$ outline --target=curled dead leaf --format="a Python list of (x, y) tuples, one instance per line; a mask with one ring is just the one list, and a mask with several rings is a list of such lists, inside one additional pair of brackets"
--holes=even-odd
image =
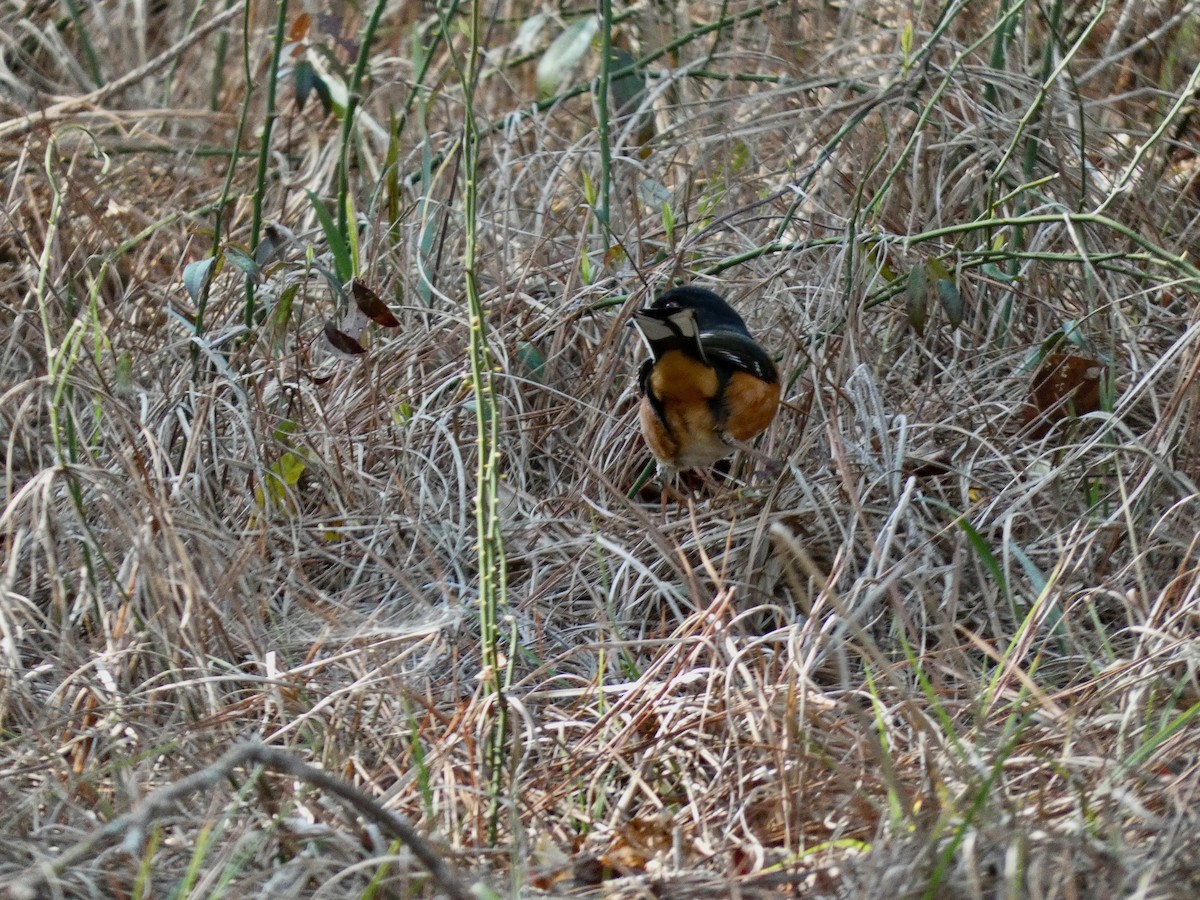
[(382, 327), (391, 328), (399, 327), (400, 323), (388, 307), (375, 291), (358, 279), (354, 279), (351, 286), (352, 295), (359, 310), (371, 320)]
[(343, 353), (351, 355), (361, 355), (366, 353), (365, 348), (354, 338), (339, 329), (327, 320), (324, 327), (324, 333), (326, 338), (335, 349)]
[(1030, 389), (1025, 415), (1028, 422), (1034, 423), (1034, 433), (1044, 433), (1050, 425), (1065, 418), (1087, 414), (1100, 409), (1100, 390), (1103, 365), (1098, 360), (1080, 355), (1064, 353), (1048, 353), (1039, 365)]

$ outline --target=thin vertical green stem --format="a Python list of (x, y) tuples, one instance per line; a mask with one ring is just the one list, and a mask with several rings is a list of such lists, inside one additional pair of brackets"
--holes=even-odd
[(600, 175), (594, 214), (606, 237), (610, 227), (611, 139), (609, 124), (609, 105), (612, 58), (612, 11), (611, 0), (600, 0), (600, 12), (601, 64), (596, 95), (600, 164)]
[(76, 0), (66, 0), (65, 5), (74, 26), (89, 73), (95, 86), (102, 87), (106, 82), (102, 72), (94, 46), (91, 42), (86, 24), (83, 20), (82, 11), (79, 4)]
[(348, 86), (347, 103), (341, 130), (338, 163), (338, 226), (344, 240), (351, 245), (346, 198), (349, 194), (348, 171), (349, 148), (353, 135), (353, 126), (358, 104), (361, 100), (361, 90), (374, 37), (387, 0), (377, 0), (363, 32), (355, 67)]
[[(219, 109), (222, 81), (225, 69), (225, 62), (228, 51), (228, 37), (224, 28), (218, 32), (212, 69), (212, 78), (210, 84), (209, 106), (211, 111), (215, 112)], [(248, 24), (252, 4), (245, 3), (244, 22)], [(236, 0), (225, 0), (225, 10), (231, 8)]]
[[(255, 188), (252, 200), (252, 218), (249, 244), (252, 254), (256, 252), (260, 240), (263, 216), (263, 199), (266, 189), (266, 180), (269, 163), (273, 127), (277, 114), (276, 102), (279, 66), (287, 27), (288, 0), (277, 0), (277, 14), (275, 26), (271, 62), (267, 80), (267, 94), (263, 128), (260, 141)], [(256, 277), (247, 273), (245, 290), (244, 323), (249, 329), (254, 326)]]
[[(57, 143), (52, 139), (46, 147), (43, 165), (51, 191), (51, 201), (42, 252), (39, 256), (34, 296), (41, 321), (47, 376), (51, 384), (60, 385), (58, 374), (60, 353), (53, 343), (53, 324), (50, 319), (51, 299), (52, 292), (50, 274), (55, 244), (57, 240), (63, 205), (62, 190), (54, 173), (54, 162), (57, 150)], [(65, 463), (59, 419), (58, 389), (54, 401), (48, 406), (49, 432), (55, 448), (56, 460), (60, 465)]]
[[(214, 259), (218, 256), (223, 236), (223, 218), (233, 186), (233, 180), (240, 160), (241, 142), (247, 123), (252, 95), (253, 77), (251, 69), (249, 39), (252, 4), (246, 3), (243, 8), (242, 27), (242, 57), (245, 82), (245, 93), (236, 127), (227, 169), (220, 196), (214, 210), (212, 232), (212, 255)], [(209, 267), (198, 297), (194, 321), (195, 335), (198, 339), (203, 336), (206, 325), (205, 319), (215, 265)], [(200, 350), (198, 343), (192, 343), (191, 350), (194, 377), (199, 372)]]
[[(1004, 70), (1006, 65), (1008, 47), (1011, 42), (1016, 29), (1017, 19), (1010, 15), (1011, 0), (1001, 0), (998, 12), (999, 21), (1005, 24), (995, 32), (990, 63), (990, 68), (997, 72)], [(984, 99), (988, 106), (994, 109), (998, 106), (998, 94), (995, 83), (989, 79), (984, 86)]]
[(507, 573), (498, 502), (499, 468), (499, 412), (495, 397), (492, 357), (489, 349), (485, 312), (479, 290), (477, 247), (480, 135), (474, 101), (482, 59), (483, 23), (483, 0), (474, 0), (471, 9), (466, 67), (462, 75), (465, 123), (463, 144), (464, 262), (465, 287), (469, 309), (469, 348), (472, 385), (476, 402), (477, 452), (476, 521), (479, 561), (479, 598), (482, 658), (485, 686), (494, 696), (496, 716), (485, 747), (490, 792), (489, 840), (496, 841), (504, 767), (505, 736), (507, 732), (506, 673), (500, 648), (499, 612), (506, 607)]

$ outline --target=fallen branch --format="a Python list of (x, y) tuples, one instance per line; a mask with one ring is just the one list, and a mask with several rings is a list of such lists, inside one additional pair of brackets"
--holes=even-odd
[(172, 63), (185, 52), (208, 35), (226, 24), (242, 12), (242, 3), (239, 2), (218, 14), (159, 55), (138, 68), (97, 89), (86, 94), (62, 100), (43, 110), (0, 124), (0, 139), (9, 139), (27, 133), (39, 124), (55, 122), (86, 109), (91, 110), (114, 95), (137, 83), (159, 69)]
[(209, 766), (178, 781), (153, 791), (131, 810), (108, 823), (52, 860), (32, 867), (10, 881), (5, 887), (13, 900), (31, 900), (44, 895), (38, 889), (50, 883), (70, 867), (120, 838), (125, 849), (132, 853), (138, 852), (153, 821), (171, 812), (183, 798), (198, 791), (211, 790), (241, 767), (254, 764), (292, 776), (339, 798), (364, 817), (372, 821), (409, 848), (445, 893), (454, 900), (471, 900), (475, 895), (460, 881), (440, 854), (415, 829), (405, 818), (391, 811), (347, 782), (301, 760), (287, 751), (257, 743), (248, 743), (234, 747)]

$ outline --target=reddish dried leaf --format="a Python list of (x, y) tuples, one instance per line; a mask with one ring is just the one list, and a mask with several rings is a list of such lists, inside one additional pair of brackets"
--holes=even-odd
[(597, 857), (589, 854), (578, 858), (573, 865), (573, 876), (577, 884), (585, 886), (593, 886), (601, 884), (604, 880), (611, 879), (616, 874)]
[(600, 862), (604, 868), (622, 876), (628, 876), (644, 873), (648, 860), (647, 856), (627, 844), (623, 844), (615, 847), (600, 857)]
[(938, 451), (934, 456), (926, 458), (913, 456), (905, 458), (902, 462), (902, 471), (907, 476), (919, 478), (935, 478), (955, 474), (954, 470), (949, 461), (949, 455), (944, 451)]
[(543, 873), (531, 873), (530, 884), (535, 888), (542, 891), (550, 891), (557, 884), (565, 879), (568, 874), (565, 870), (552, 870), (554, 871)]
[(302, 41), (307, 36), (311, 26), (312, 20), (311, 14), (307, 13), (303, 13), (294, 20), (288, 30), (288, 40), (295, 42)]
[(741, 847), (735, 846), (732, 851), (732, 871), (739, 876), (745, 876), (750, 874), (756, 869), (756, 861), (754, 856)]
[(1030, 390), (1027, 416), (1029, 420), (1037, 420), (1044, 426), (1070, 416), (1076, 416), (1100, 410), (1100, 385), (1103, 368), (1101, 363), (1089, 357), (1063, 353), (1048, 353), (1037, 370)]
[(352, 294), (359, 309), (369, 318), (381, 327), (392, 328), (399, 327), (400, 323), (379, 296), (370, 288), (356, 278), (352, 283)]
[(616, 841), (618, 845), (623, 839), (630, 846), (647, 855), (669, 852), (673, 845), (672, 823), (669, 817), (651, 817), (642, 816), (631, 819), (617, 837)]
[(650, 859), (670, 852), (673, 845), (672, 823), (669, 816), (661, 817), (637, 817), (625, 823), (615, 836), (608, 850), (598, 859), (603, 869), (624, 876), (643, 874)]
[(324, 327), (324, 332), (327, 339), (332, 346), (339, 351), (351, 355), (361, 355), (366, 353), (365, 349), (357, 340), (336, 328), (332, 323), (327, 321)]

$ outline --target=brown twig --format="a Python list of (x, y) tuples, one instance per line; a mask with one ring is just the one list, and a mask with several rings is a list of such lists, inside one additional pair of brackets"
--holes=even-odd
[(239, 2), (215, 16), (153, 59), (121, 77), (89, 93), (63, 100), (47, 108), (0, 125), (0, 140), (12, 138), (27, 133), (40, 124), (53, 122), (84, 109), (93, 107), (145, 78), (163, 66), (168, 65), (209, 34), (221, 27), (241, 13), (243, 4)]
[(8, 896), (16, 900), (32, 900), (43, 895), (39, 890), (68, 868), (119, 838), (128, 851), (135, 852), (141, 847), (147, 831), (154, 820), (169, 813), (180, 800), (197, 791), (213, 789), (240, 767), (253, 764), (289, 775), (338, 797), (363, 816), (373, 821), (407, 846), (448, 896), (457, 900), (471, 900), (474, 896), (430, 843), (422, 837), (406, 819), (382, 806), (379, 802), (343, 780), (305, 762), (287, 751), (257, 743), (237, 745), (206, 768), (154, 791), (127, 813), (116, 818), (54, 859), (27, 870), (7, 884)]

